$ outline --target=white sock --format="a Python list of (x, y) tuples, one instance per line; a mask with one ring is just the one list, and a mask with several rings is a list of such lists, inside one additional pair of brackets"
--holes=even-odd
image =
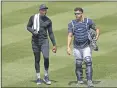
[(48, 70), (45, 70), (45, 76), (48, 76)]
[(36, 73), (38, 79), (39, 77), (40, 79), (40, 73)]

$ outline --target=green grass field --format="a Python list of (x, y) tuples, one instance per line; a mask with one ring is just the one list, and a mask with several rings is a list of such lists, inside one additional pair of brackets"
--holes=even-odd
[[(5, 87), (76, 87), (76, 80), (75, 73), (74, 68), (75, 70), (74, 60), (73, 56), (68, 56), (66, 52), (67, 36), (67, 26), (71, 19), (74, 19), (74, 14), (73, 9), (76, 7), (83, 7), (85, 12), (85, 15), (90, 18), (92, 18), (99, 28), (101, 33), (100, 37), (98, 41), (99, 49), (100, 47), (99, 52), (93, 52), (93, 69), (94, 71), (93, 76), (93, 80), (96, 87), (117, 87), (117, 9), (117, 2), (2, 2), (2, 86)], [(58, 48), (57, 54), (53, 54), (51, 50), (50, 51), (50, 68), (49, 72), (50, 74), (50, 78), (52, 81), (52, 85), (45, 85), (44, 83), (41, 85), (36, 85), (35, 80), (36, 80), (36, 76), (34, 66), (34, 58), (33, 53), (31, 47), (31, 33), (28, 32), (26, 28), (27, 23), (30, 16), (38, 12), (38, 8), (41, 3), (46, 3), (49, 8), (48, 12), (48, 16), (50, 17), (53, 22), (53, 30), (55, 34), (56, 39)], [(41, 57), (41, 78), (43, 78), (44, 69), (43, 62), (43, 57)], [(50, 44), (52, 46), (51, 41)], [(82, 86), (86, 86), (85, 84)]]

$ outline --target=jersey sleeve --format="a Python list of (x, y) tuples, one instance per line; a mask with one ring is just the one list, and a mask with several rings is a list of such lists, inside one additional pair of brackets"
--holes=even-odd
[(73, 33), (73, 26), (71, 21), (68, 25), (68, 33)]
[(96, 30), (96, 26), (94, 22), (90, 19), (89, 22), (89, 28), (90, 28), (94, 30)]
[(35, 29), (32, 28), (33, 24), (34, 15), (33, 17), (32, 15), (29, 19), (27, 26), (27, 30), (33, 34), (35, 34)]
[(52, 21), (50, 19), (50, 24), (48, 26), (48, 30), (49, 36), (54, 47), (56, 44), (55, 38), (52, 28)]

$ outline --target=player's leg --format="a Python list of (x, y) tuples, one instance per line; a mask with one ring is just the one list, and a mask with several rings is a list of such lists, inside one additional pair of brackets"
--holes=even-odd
[(89, 87), (93, 86), (92, 79), (93, 70), (92, 67), (92, 52), (90, 47), (87, 47), (82, 50), (83, 52), (83, 56), (86, 66), (86, 78), (87, 76), (88, 85)]
[(79, 50), (81, 49), (76, 49), (74, 48), (73, 52), (75, 60), (75, 68), (76, 66), (75, 71), (77, 78), (78, 83), (82, 84), (83, 82), (82, 77), (83, 79), (83, 73), (82, 64), (83, 60), (81, 51)]
[(36, 42), (32, 41), (32, 47), (35, 59), (35, 67), (37, 78), (37, 84), (41, 84), (40, 73), (40, 51), (41, 53), (40, 49), (41, 50), (39, 46), (38, 46)]
[(42, 52), (44, 59), (44, 65), (45, 69), (44, 80), (46, 83), (47, 84), (51, 84), (51, 81), (49, 80), (49, 76), (48, 72), (49, 68), (49, 43), (48, 39), (46, 39), (41, 47)]

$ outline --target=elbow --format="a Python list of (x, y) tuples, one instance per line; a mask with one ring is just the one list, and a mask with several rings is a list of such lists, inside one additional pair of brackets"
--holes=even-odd
[(28, 25), (26, 29), (28, 30)]
[(97, 36), (101, 35), (100, 34), (100, 31), (97, 27), (96, 32)]
[(100, 34), (100, 30), (99, 29), (96, 30), (98, 34), (99, 32)]
[(73, 35), (74, 34), (70, 33), (69, 32), (68, 37), (72, 37)]
[(49, 36), (52, 36), (53, 34), (53, 32), (49, 32)]
[(96, 31), (99, 31), (99, 28), (96, 28)]
[(30, 27), (27, 26), (27, 30), (30, 30)]
[(27, 24), (26, 28), (28, 31), (29, 26)]
[(68, 39), (72, 39), (72, 35), (68, 35)]

